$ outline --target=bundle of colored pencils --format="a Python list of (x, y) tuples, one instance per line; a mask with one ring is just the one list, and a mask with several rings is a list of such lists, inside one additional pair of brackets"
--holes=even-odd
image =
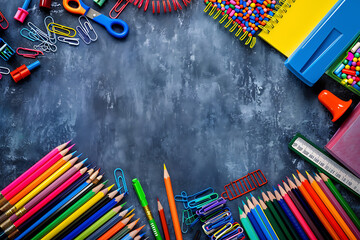
[(118, 190), (110, 191), (114, 185), (105, 188), (107, 181), (100, 183), (103, 176), (100, 170), (90, 165), (83, 166), (87, 159), (79, 160), (82, 154), (75, 156), (76, 151), (69, 153), (75, 144), (68, 146), (70, 141), (56, 147), (29, 169), (0, 192), (0, 239), (78, 239), (120, 239), (129, 240), (133, 239), (140, 240), (144, 234), (138, 234), (143, 227), (133, 230), (139, 219), (130, 223), (130, 219), (134, 216), (132, 207), (122, 209), (126, 203), (119, 204), (125, 193), (120, 194)]
[(360, 231), (359, 233), (360, 222), (348, 204), (343, 198), (328, 177), (322, 173), (311, 175), (306, 171), (307, 179), (297, 170), (298, 176), (293, 175), (294, 181), (287, 177), (287, 182), (283, 181), (283, 185), (278, 185), (278, 190), (274, 188), (274, 192), (268, 191), (262, 193), (262, 198), (256, 199), (253, 195), (249, 200), (247, 197), (247, 203), (243, 203), (244, 212), (239, 206), (240, 215), (240, 219), (248, 236), (252, 240), (263, 239), (267, 240), (284, 239), (317, 239), (321, 240), (326, 239), (360, 239)]

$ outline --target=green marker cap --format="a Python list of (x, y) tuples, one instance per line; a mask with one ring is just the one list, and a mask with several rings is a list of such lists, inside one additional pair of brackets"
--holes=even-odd
[(148, 203), (146, 199), (146, 196), (140, 183), (138, 179), (136, 178), (132, 180), (132, 183), (135, 191), (139, 199), (141, 206), (143, 207), (148, 205)]

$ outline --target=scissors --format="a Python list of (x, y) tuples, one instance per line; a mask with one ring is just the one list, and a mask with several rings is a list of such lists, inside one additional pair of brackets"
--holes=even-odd
[[(82, 0), (63, 0), (63, 4), (65, 9), (70, 12), (74, 14), (84, 15), (85, 16), (91, 19), (105, 27), (108, 32), (113, 36), (117, 38), (123, 38), (127, 36), (129, 31), (129, 27), (128, 27), (127, 23), (120, 19), (112, 19), (96, 11), (85, 4), (84, 4)], [(123, 28), (123, 32), (117, 32), (112, 28), (115, 26), (119, 26)], [(77, 7), (73, 7), (69, 5), (69, 3), (76, 4), (77, 4)]]

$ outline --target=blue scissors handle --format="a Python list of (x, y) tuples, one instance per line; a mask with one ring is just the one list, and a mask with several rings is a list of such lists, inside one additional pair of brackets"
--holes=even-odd
[[(127, 36), (129, 31), (129, 28), (126, 22), (120, 19), (112, 19), (102, 14), (101, 14), (91, 19), (100, 24), (106, 28), (106, 29), (113, 37), (118, 38), (123, 38)], [(115, 28), (116, 26), (120, 27), (124, 30), (122, 32), (118, 32), (114, 30), (114, 26)]]

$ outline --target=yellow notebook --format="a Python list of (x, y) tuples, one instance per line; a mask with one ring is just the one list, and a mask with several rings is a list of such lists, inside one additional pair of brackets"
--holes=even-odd
[(279, 7), (274, 16), (266, 25), (258, 36), (267, 42), (287, 57), (289, 57), (325, 16), (335, 4), (338, 0), (284, 0), (279, 2), (283, 4)]

